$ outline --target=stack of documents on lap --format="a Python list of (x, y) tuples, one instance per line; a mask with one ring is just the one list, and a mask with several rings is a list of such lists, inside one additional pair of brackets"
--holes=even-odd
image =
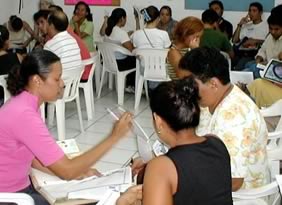
[(124, 191), (132, 185), (132, 176), (130, 167), (126, 167), (102, 173), (102, 176), (99, 177), (95, 176), (90, 177), (80, 180), (74, 180), (68, 181), (59, 179), (58, 177), (49, 175), (40, 171), (33, 169), (31, 175), (35, 181), (36, 189), (52, 204), (58, 201), (64, 201), (70, 199), (91, 199), (99, 201), (104, 195), (108, 190)]

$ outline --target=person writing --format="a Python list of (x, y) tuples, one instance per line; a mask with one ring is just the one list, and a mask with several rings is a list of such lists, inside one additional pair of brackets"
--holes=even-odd
[(62, 96), (64, 84), (61, 78), (62, 72), (62, 66), (58, 57), (52, 52), (45, 50), (37, 50), (27, 55), (20, 67), (15, 67), (9, 75), (7, 81), (8, 89), (13, 97), (3, 106), (0, 109), (0, 192), (22, 192), (31, 195), (35, 201), (35, 204), (48, 204), (43, 197), (34, 190), (29, 179), (29, 174), (31, 167), (38, 169), (66, 180), (71, 180), (99, 173), (90, 169), (104, 154), (128, 132), (131, 127), (131, 114), (127, 112), (117, 121), (110, 135), (94, 148), (77, 157), (70, 159), (64, 154), (62, 150), (56, 143), (42, 119), (39, 112), (40, 105), (44, 102), (48, 102), (55, 101)]

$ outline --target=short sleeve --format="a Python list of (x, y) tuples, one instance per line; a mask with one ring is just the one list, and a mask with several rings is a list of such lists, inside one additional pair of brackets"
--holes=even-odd
[(256, 57), (259, 56), (263, 58), (263, 60), (268, 60), (265, 58), (267, 58), (266, 54), (266, 50), (268, 42), (268, 38), (267, 38), (262, 45), (257, 54)]
[(121, 29), (118, 31), (120, 31), (118, 35), (120, 35), (118, 37), (121, 44), (125, 43), (126, 42), (130, 41), (130, 39), (126, 31), (125, 31)]
[(94, 30), (94, 26), (92, 22), (91, 21), (87, 21), (83, 30), (80, 31), (86, 33), (89, 35), (93, 35)]
[[(13, 132), (17, 139), (25, 145), (44, 166), (48, 166), (54, 163), (60, 159), (64, 156), (64, 152), (62, 150), (57, 144), (54, 139), (50, 134), (45, 124), (38, 113), (31, 110), (27, 110), (19, 116), (21, 124), (20, 128), (16, 126)], [(24, 127), (26, 129), (19, 129)]]

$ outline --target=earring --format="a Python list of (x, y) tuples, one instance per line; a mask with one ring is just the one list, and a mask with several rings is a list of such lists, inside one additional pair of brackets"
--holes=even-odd
[(161, 131), (159, 130), (157, 130), (157, 134), (161, 134)]

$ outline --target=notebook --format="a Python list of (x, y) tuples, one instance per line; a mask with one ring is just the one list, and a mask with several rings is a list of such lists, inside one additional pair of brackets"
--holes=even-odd
[(263, 78), (276, 83), (282, 83), (282, 61), (277, 60), (272, 58), (266, 66), (265, 70), (263, 72), (262, 78)]

